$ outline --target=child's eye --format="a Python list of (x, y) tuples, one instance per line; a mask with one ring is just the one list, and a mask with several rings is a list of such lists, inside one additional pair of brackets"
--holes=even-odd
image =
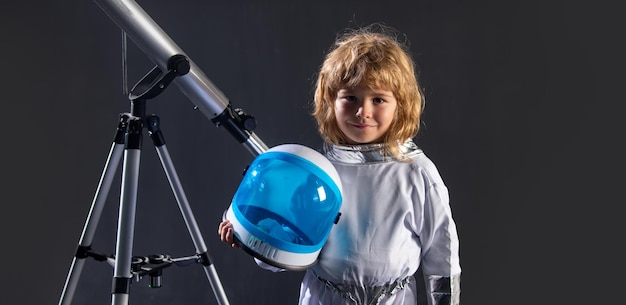
[(380, 98), (374, 98), (373, 101), (374, 103), (379, 104), (384, 103), (384, 99)]
[(357, 100), (356, 96), (345, 96), (344, 99), (346, 99), (348, 101), (353, 102)]

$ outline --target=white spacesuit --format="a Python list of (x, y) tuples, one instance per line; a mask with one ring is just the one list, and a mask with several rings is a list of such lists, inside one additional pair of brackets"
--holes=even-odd
[(411, 281), (411, 277), (421, 265), (425, 280), (430, 305), (458, 304), (460, 292), (460, 268), (458, 252), (458, 238), (449, 203), (448, 191), (435, 166), (412, 141), (407, 141), (401, 148), (411, 158), (409, 162), (398, 161), (381, 151), (381, 145), (342, 146), (326, 145), (324, 153), (339, 172), (343, 188), (343, 200), (340, 220), (333, 228), (320, 254), (318, 263), (306, 272), (301, 288), (300, 304), (416, 304), (417, 294), (415, 281)]
[[(306, 271), (301, 286), (299, 305), (373, 304), (382, 305), (417, 304), (417, 286), (412, 276), (421, 265), (425, 279), (428, 305), (459, 305), (461, 268), (459, 262), (458, 237), (449, 204), (448, 190), (434, 164), (410, 139), (400, 147), (410, 159), (405, 162), (397, 160), (382, 150), (382, 144), (351, 146), (325, 145), (324, 153), (338, 171), (343, 188), (343, 200), (340, 212), (342, 216), (332, 229), (315, 265)], [(261, 267), (278, 271), (278, 269), (256, 260)]]

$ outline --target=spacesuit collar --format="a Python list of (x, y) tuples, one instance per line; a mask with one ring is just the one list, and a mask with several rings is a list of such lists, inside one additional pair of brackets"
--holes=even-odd
[[(386, 147), (384, 144), (347, 145), (342, 145), (324, 144), (324, 151), (328, 159), (336, 162), (357, 164), (362, 163), (370, 163), (394, 161), (397, 160)], [(410, 139), (399, 146), (400, 152), (408, 158), (412, 158), (416, 155), (422, 152), (413, 141)]]

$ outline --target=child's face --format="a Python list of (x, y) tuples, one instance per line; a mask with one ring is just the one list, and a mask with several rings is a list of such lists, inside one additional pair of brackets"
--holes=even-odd
[(338, 126), (347, 138), (347, 144), (359, 144), (376, 143), (380, 142), (392, 123), (397, 105), (397, 101), (392, 92), (380, 89), (373, 89), (362, 86), (343, 88), (338, 91), (335, 103), (335, 114)]

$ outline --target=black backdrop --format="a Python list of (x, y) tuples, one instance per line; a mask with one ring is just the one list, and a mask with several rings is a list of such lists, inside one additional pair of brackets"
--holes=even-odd
[[(309, 113), (314, 74), (336, 34), (345, 28), (382, 21), (406, 34), (417, 62), (427, 99), (423, 130), (416, 141), (436, 163), (450, 190), (452, 207), (461, 239), (463, 304), (594, 304), (619, 300), (619, 279), (624, 270), (618, 250), (622, 225), (617, 208), (625, 202), (620, 190), (624, 182), (622, 102), (623, 73), (623, 23), (618, 9), (600, 1), (266, 1), (137, 1), (232, 102), (258, 118), (257, 134), (268, 146), (296, 142), (316, 148), (320, 143)], [(1, 278), (3, 304), (53, 304), (57, 303), (117, 126), (118, 114), (129, 110), (129, 101), (123, 94), (121, 59), (122, 32), (93, 1), (15, 1), (2, 4), (0, 33), (2, 38), (2, 149)], [(166, 143), (231, 304), (295, 304), (301, 272), (275, 274), (259, 269), (244, 251), (230, 249), (217, 240), (216, 227), (240, 180), (243, 169), (254, 157), (196, 109), (174, 85), (148, 104), (148, 112), (160, 115)], [(141, 163), (134, 255), (167, 254), (177, 257), (194, 254), (193, 246), (151, 142), (146, 138)], [(217, 304), (200, 265), (166, 268), (161, 289), (148, 289), (146, 279), (131, 286), (131, 304)], [(111, 266), (90, 260), (82, 273), (73, 304), (110, 304)], [(107, 253), (114, 253), (120, 181), (116, 181), (95, 234), (94, 249)], [(154, 65), (129, 40), (128, 58), (130, 87)]]

